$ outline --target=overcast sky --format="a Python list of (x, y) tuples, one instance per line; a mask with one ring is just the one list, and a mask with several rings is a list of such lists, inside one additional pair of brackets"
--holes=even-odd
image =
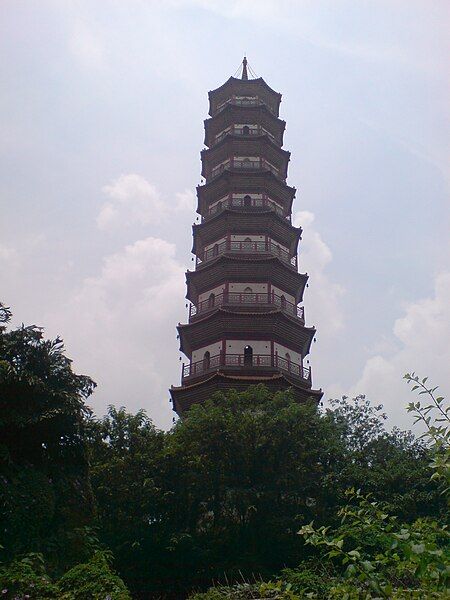
[(448, 63), (449, 2), (436, 0), (320, 1), (244, 0), (128, 1), (2, 0), (0, 7), (0, 246), (1, 300), (14, 309), (14, 323), (41, 324), (49, 336), (61, 335), (78, 371), (92, 376), (99, 384), (90, 404), (101, 415), (109, 404), (125, 405), (131, 412), (143, 407), (160, 427), (172, 424), (168, 387), (181, 379), (175, 325), (186, 321), (184, 273), (191, 263), (191, 226), (195, 219), (195, 188), (199, 181), (204, 119), (208, 111), (207, 94), (235, 72), (245, 51), (253, 70), (283, 95), (281, 117), (287, 121), (285, 148), (292, 152), (288, 183), (296, 187), (295, 222), (304, 228), (299, 260), (300, 270), (311, 274), (304, 302), (307, 323), (318, 328), (310, 359), (315, 387), (323, 387), (326, 397), (362, 393), (385, 406), (393, 424), (408, 425), (403, 406), (411, 399), (402, 374), (414, 370), (448, 392), (450, 321)]

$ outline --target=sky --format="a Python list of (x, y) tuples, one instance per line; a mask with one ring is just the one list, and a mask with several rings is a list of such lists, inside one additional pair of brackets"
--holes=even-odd
[(283, 96), (280, 116), (287, 122), (284, 147), (291, 151), (288, 183), (298, 188), (292, 217), (303, 229), (298, 268), (310, 276), (304, 300), (307, 324), (318, 328), (311, 354), (314, 387), (324, 389), (324, 399), (361, 394), (384, 406), (392, 426), (409, 427), (405, 406), (412, 398), (402, 374), (413, 371), (449, 393), (450, 338), (449, 83), (448, 73), (450, 5), (446, 0), (310, 0), (228, 0), (126, 0), (1, 0), (0, 11), (0, 299), (14, 311), (13, 327), (22, 323), (43, 326), (47, 337), (62, 336), (76, 371), (90, 375), (99, 385), (89, 404), (101, 416), (111, 403), (133, 412), (143, 407), (158, 427), (170, 427), (173, 417), (167, 389), (180, 382), (181, 364), (175, 324), (187, 321), (185, 271), (193, 268), (191, 226), (197, 217), (195, 189), (200, 182), (203, 123), (208, 111), (207, 92), (219, 86), (235, 72), (246, 52), (251, 68)]

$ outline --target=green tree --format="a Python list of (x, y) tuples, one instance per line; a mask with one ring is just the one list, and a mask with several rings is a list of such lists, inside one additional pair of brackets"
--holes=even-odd
[(22, 552), (40, 551), (53, 556), (53, 564), (62, 568), (83, 554), (82, 550), (88, 540), (85, 528), (93, 517), (93, 498), (89, 481), (85, 428), (86, 416), (90, 413), (84, 402), (96, 387), (92, 379), (73, 373), (70, 360), (65, 355), (62, 339), (46, 340), (41, 329), (35, 326), (21, 327), (7, 332), (6, 325), (11, 315), (9, 310), (2, 305), (0, 310), (0, 384), (0, 531), (3, 548), (3, 559), (10, 558)]
[[(161, 483), (161, 453), (164, 446), (165, 434), (157, 430), (142, 410), (134, 415), (129, 414), (122, 408), (109, 407), (107, 416), (100, 420), (91, 420), (89, 426), (91, 479), (97, 502), (99, 535), (102, 543), (113, 551), (117, 567), (126, 579), (137, 589), (150, 585), (156, 585), (161, 570), (165, 571), (164, 562), (165, 544), (161, 540), (161, 525), (165, 511), (166, 496)], [(170, 571), (166, 576), (170, 581)], [(164, 526), (170, 529), (170, 524)]]
[(406, 520), (413, 520), (419, 516), (436, 515), (445, 507), (436, 485), (429, 485), (429, 450), (423, 440), (415, 438), (411, 431), (405, 432), (395, 428), (389, 432), (385, 430), (386, 415), (381, 404), (373, 405), (364, 395), (352, 399), (345, 397), (330, 401), (330, 407), (325, 412), (324, 418), (329, 419), (332, 423), (336, 432), (335, 444), (340, 444), (340, 451), (335, 453), (336, 463), (329, 471), (329, 487), (339, 491), (338, 504), (345, 500), (344, 492), (349, 488), (362, 489), (371, 494), (375, 500), (389, 503), (393, 512)]
[[(423, 599), (448, 597), (448, 585), (450, 578), (450, 568), (449, 535), (446, 525), (430, 519), (419, 519), (411, 523), (402, 523), (391, 511), (387, 504), (374, 501), (369, 495), (362, 495), (360, 490), (347, 490), (349, 502), (339, 510), (340, 524), (336, 529), (325, 526), (316, 528), (312, 522), (302, 527), (299, 533), (304, 537), (306, 543), (323, 550), (324, 558), (331, 562), (335, 561), (343, 567), (341, 576), (336, 577), (327, 594), (327, 598), (368, 599), (372, 598)], [(426, 395), (428, 402), (424, 404), (420, 401), (410, 403), (408, 410), (416, 415), (416, 422), (423, 422), (427, 428), (422, 437), (430, 447), (431, 467), (431, 481), (437, 480), (442, 489), (442, 494), (448, 497), (450, 420), (449, 416), (450, 408), (445, 407), (444, 398), (435, 395), (437, 388), (429, 388), (425, 385), (428, 378), (421, 380), (414, 374), (406, 374), (407, 381), (414, 384), (412, 389)]]

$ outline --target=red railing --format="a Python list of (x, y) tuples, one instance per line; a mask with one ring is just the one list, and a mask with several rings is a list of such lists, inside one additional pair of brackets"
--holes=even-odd
[(283, 311), (304, 321), (304, 309), (286, 300), (285, 296), (279, 296), (273, 292), (269, 293), (265, 292), (261, 293), (235, 292), (227, 292), (216, 295), (212, 294), (209, 298), (198, 303), (197, 306), (190, 304), (189, 317), (192, 317), (198, 314), (209, 311), (221, 306), (228, 305), (263, 306), (274, 306), (278, 307)]
[(258, 253), (269, 253), (276, 256), (292, 266), (297, 267), (297, 256), (295, 255), (291, 257), (290, 253), (282, 248), (271, 240), (265, 241), (232, 241), (226, 240), (204, 251), (202, 256), (197, 258), (197, 264), (208, 261), (217, 256), (226, 252), (249, 253), (247, 254)]
[[(236, 197), (230, 196), (232, 197), (227, 197), (213, 206), (209, 208), (208, 212), (207, 219), (229, 207), (239, 209), (243, 208), (245, 209), (249, 208), (254, 209), (270, 209), (280, 216), (284, 216), (282, 207), (267, 197), (259, 198), (250, 198)], [(289, 220), (290, 216), (288, 214), (285, 218)]]
[(241, 367), (247, 369), (275, 368), (287, 372), (295, 377), (310, 381), (311, 377), (311, 373), (310, 368), (294, 362), (277, 354), (271, 355), (256, 354), (251, 355), (237, 354), (219, 354), (185, 365), (183, 363), (182, 374), (182, 381), (216, 370), (221, 367)]
[(275, 174), (276, 176), (280, 176), (279, 170), (264, 159), (262, 158), (256, 160), (244, 159), (240, 160), (236, 159), (229, 159), (228, 161), (213, 168), (211, 172), (210, 178), (214, 178), (218, 176), (225, 170), (235, 169), (252, 170), (268, 170)]

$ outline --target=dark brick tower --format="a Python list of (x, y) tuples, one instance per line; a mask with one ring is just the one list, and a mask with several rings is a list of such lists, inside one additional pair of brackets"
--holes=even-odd
[(270, 88), (262, 78), (248, 79), (247, 62), (244, 57), (241, 79), (232, 77), (216, 90), (209, 92), (210, 118), (205, 121), (205, 149), (201, 153), (202, 175), (207, 182), (197, 188), (198, 204), (197, 212), (201, 215), (201, 223), (193, 226), (193, 252), (196, 256), (196, 270), (187, 272), (187, 297), (190, 301), (189, 322), (178, 326), (181, 350), (190, 361), (183, 365), (181, 386), (170, 388), (174, 409), (180, 416), (191, 404), (206, 401), (215, 391), (233, 388), (243, 390), (250, 384), (261, 383), (274, 390), (292, 388), (296, 398), (301, 402), (311, 397), (318, 401), (322, 395), (321, 390), (312, 390), (311, 369), (303, 364), (315, 334), (315, 328), (306, 327), (303, 308), (298, 306), (302, 299), (308, 276), (297, 271), (297, 250), (302, 231), (291, 224), (291, 209), (296, 190), (285, 183), (290, 153), (282, 149), (285, 124), (278, 116), (281, 95)]

